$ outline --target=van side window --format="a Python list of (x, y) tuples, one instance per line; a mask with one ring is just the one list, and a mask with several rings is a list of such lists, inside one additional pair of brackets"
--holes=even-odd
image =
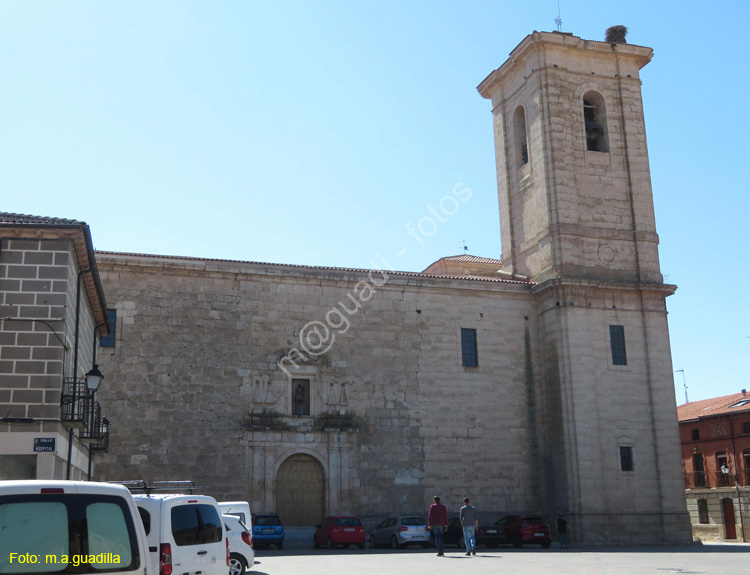
[(183, 546), (221, 542), (223, 534), (222, 524), (218, 514), (213, 506), (202, 504), (177, 505), (171, 509), (172, 532), (176, 545)]
[(151, 524), (151, 520), (150, 513), (145, 509), (138, 506), (138, 511), (140, 515), (145, 531), (147, 536), (150, 532)]

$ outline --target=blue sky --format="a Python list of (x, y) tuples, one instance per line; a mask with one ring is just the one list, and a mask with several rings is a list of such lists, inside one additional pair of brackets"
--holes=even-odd
[[(344, 267), (369, 267), (384, 260), (397, 269), (420, 271), (440, 257), (461, 253), (464, 241), (470, 254), (499, 258), (500, 242), (490, 104), (475, 89), (532, 30), (554, 30), (558, 4), (552, 1), (382, 1), (375, 3), (332, 1), (108, 1), (0, 1), (0, 211), (80, 219), (90, 224), (96, 249)], [(749, 278), (746, 231), (750, 204), (747, 179), (747, 30), (750, 2), (560, 2), (563, 31), (600, 41), (609, 25), (629, 26), (628, 42), (655, 48), (654, 61), (641, 71), (662, 269), (666, 280), (680, 288), (668, 301), (674, 369), (683, 369), (691, 401), (736, 392), (749, 386), (745, 359), (750, 356), (750, 326), (744, 292)], [(472, 189), (471, 198), (420, 242), (406, 232), (458, 186)], [(678, 403), (684, 401), (682, 372), (675, 379)]]

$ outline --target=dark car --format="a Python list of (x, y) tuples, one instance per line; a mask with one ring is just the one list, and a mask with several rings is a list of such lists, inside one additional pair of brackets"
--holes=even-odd
[(448, 519), (448, 526), (444, 536), (444, 545), (455, 545), (461, 548), (465, 548), (465, 545), (462, 528), (459, 517), (453, 517)]
[(331, 549), (338, 545), (348, 546), (355, 545), (360, 549), (364, 549), (365, 545), (366, 536), (364, 528), (359, 518), (354, 516), (328, 516), (318, 525), (313, 537), (313, 546), (317, 549), (324, 545)]
[[(514, 547), (519, 548), (526, 544), (539, 544), (544, 548), (549, 548), (551, 544), (552, 538), (551, 531), (543, 519), (537, 516), (506, 515), (490, 526), (485, 528), (482, 537), (497, 537), (497, 543), (511, 543)], [(497, 533), (492, 533), (492, 531), (497, 531)]]
[(266, 546), (275, 545), (278, 549), (282, 549), (285, 535), (284, 528), (278, 515), (274, 514), (258, 514), (252, 516), (252, 530), (254, 546)]
[[(480, 523), (475, 532), (475, 542), (477, 546), (482, 545), (489, 547), (497, 547), (500, 543), (507, 542), (497, 534), (498, 529), (491, 524), (488, 525)], [(465, 542), (462, 528), (459, 517), (449, 518), (448, 527), (444, 537), (444, 543), (447, 545), (455, 545), (461, 549), (465, 549)]]

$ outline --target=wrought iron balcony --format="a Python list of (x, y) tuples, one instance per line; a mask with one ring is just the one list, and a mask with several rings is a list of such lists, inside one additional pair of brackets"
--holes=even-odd
[(83, 443), (98, 443), (101, 438), (102, 417), (101, 416), (101, 407), (99, 403), (93, 400), (93, 393), (86, 403), (86, 416), (85, 427), (80, 431), (79, 438)]
[(685, 486), (686, 489), (695, 488), (703, 488), (710, 487), (708, 474), (704, 472), (690, 472), (684, 474)]
[(92, 451), (98, 451), (107, 452), (108, 448), (110, 433), (110, 423), (106, 417), (102, 417), (99, 428), (99, 435), (97, 441), (90, 444), (89, 449)]
[(90, 393), (86, 386), (85, 379), (64, 378), (61, 399), (61, 418), (62, 422), (77, 428), (82, 428), (86, 425), (87, 411), (87, 404), (90, 398)]
[(716, 479), (715, 483), (716, 487), (731, 487), (734, 483), (733, 476), (727, 473), (726, 474), (720, 471), (715, 473)]

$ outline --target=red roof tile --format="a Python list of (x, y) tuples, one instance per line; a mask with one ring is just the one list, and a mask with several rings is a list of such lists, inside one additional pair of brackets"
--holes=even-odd
[(731, 413), (750, 411), (750, 395), (744, 389), (742, 392), (724, 396), (698, 401), (686, 403), (677, 407), (678, 421), (686, 421)]

